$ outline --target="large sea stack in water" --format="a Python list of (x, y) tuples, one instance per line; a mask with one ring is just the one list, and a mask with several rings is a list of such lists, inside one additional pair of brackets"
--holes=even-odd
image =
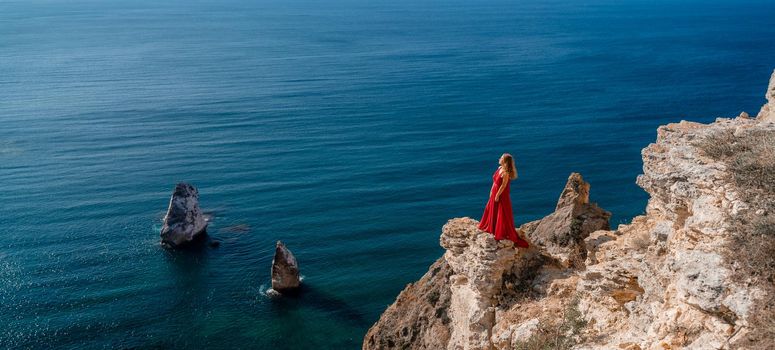
[(294, 256), (281, 241), (277, 241), (271, 270), (272, 282), (272, 289), (280, 293), (287, 293), (292, 292), (300, 286), (300, 277), (298, 264)]
[(195, 241), (205, 234), (207, 223), (199, 206), (198, 199), (199, 201), (198, 191), (195, 187), (187, 183), (178, 183), (173, 192), (160, 234), (162, 244), (171, 247), (178, 247)]

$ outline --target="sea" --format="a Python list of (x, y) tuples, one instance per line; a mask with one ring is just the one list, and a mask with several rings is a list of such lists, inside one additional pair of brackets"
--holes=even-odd
[[(0, 349), (359, 349), (366, 331), (407, 284), (419, 279), (443, 252), (438, 243), (442, 226), (452, 217), (481, 217), (500, 154), (514, 154), (520, 177), (511, 186), (516, 226), (551, 213), (570, 173), (579, 172), (591, 185), (591, 200), (613, 213), (612, 228), (643, 213), (649, 196), (634, 183), (642, 171), (641, 150), (655, 140), (658, 125), (685, 120), (704, 122), (758, 111), (775, 63), (775, 1), (563, 0), (328, 0), (152, 0), (0, 0)], [(209, 219), (208, 234), (221, 246), (172, 251), (159, 246), (159, 232), (171, 192), (178, 181), (198, 187), (201, 207)], [(282, 240), (297, 257), (304, 280), (299, 296), (269, 297), (271, 259), (277, 240)]]

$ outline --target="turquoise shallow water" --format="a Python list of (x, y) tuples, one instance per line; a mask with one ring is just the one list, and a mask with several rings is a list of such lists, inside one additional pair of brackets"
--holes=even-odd
[[(592, 199), (614, 213), (614, 226), (642, 212), (648, 196), (633, 183), (641, 169), (640, 150), (654, 139), (657, 125), (682, 119), (710, 122), (716, 117), (758, 111), (775, 56), (775, 5), (769, 2), (570, 1), (480, 2), (342, 1), (234, 2), (3, 1), (0, 5), (0, 319), (0, 348), (63, 348), (358, 349), (364, 333), (406, 284), (417, 279), (441, 253), (437, 240), (441, 226), (451, 217), (481, 215), (498, 155), (505, 151), (515, 154), (521, 178), (511, 186), (517, 224), (549, 214), (570, 171), (580, 171), (592, 185)], [(170, 192), (177, 181), (190, 181), (200, 189), (202, 207), (213, 215), (209, 234), (223, 242), (218, 249), (172, 253), (158, 247), (158, 232)], [(283, 239), (299, 259), (307, 288), (300, 299), (264, 297), (275, 240)], [(247, 224), (249, 232), (229, 228)]]

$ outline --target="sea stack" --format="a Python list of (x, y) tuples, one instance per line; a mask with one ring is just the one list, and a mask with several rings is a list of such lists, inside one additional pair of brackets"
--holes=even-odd
[(187, 183), (178, 183), (173, 192), (160, 234), (162, 244), (171, 247), (178, 247), (191, 242), (204, 235), (206, 231), (207, 223), (199, 206), (198, 199), (198, 190), (193, 186)]
[(281, 241), (277, 241), (271, 270), (272, 282), (272, 289), (280, 293), (285, 293), (292, 292), (298, 288), (300, 284), (300, 278), (298, 264), (296, 259), (294, 256)]

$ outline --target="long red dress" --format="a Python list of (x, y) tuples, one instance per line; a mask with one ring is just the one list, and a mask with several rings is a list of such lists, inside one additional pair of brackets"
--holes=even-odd
[(493, 173), (493, 184), (491, 190), (490, 196), (479, 225), (479, 229), (494, 234), (496, 240), (508, 239), (514, 242), (516, 246), (526, 248), (530, 245), (518, 236), (515, 228), (510, 197), (510, 182), (509, 180), (500, 196), (499, 201), (494, 201), (503, 179), (500, 175), (500, 168)]

